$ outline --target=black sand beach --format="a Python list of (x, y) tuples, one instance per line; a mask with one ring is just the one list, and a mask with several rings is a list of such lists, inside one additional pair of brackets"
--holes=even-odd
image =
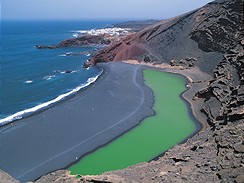
[(104, 69), (103, 73), (97, 81), (89, 87), (71, 98), (62, 102), (47, 110), (18, 121), (11, 125), (5, 126), (0, 129), (1, 137), (1, 168), (22, 182), (33, 180), (49, 172), (66, 167), (70, 163), (75, 161), (85, 154), (88, 153), (96, 148), (105, 144), (117, 137), (139, 123), (145, 117), (153, 114), (152, 108), (153, 100), (152, 92), (144, 84), (142, 74), (142, 67), (138, 65), (131, 65), (119, 62), (115, 63), (100, 64)]

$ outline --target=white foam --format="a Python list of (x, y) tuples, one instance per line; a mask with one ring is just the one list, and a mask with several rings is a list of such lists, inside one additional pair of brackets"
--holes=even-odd
[(24, 82), (27, 84), (29, 84), (33, 82), (32, 80), (28, 80)]
[(67, 93), (61, 95), (52, 100), (49, 101), (36, 106), (16, 113), (12, 115), (2, 119), (0, 119), (0, 126), (4, 125), (15, 120), (21, 119), (24, 116), (31, 113), (35, 112), (39, 110), (47, 107), (59, 101), (64, 99), (69, 96), (76, 93), (83, 88), (87, 87), (88, 86), (97, 80), (97, 78), (101, 75), (102, 71), (100, 74), (95, 77), (92, 77), (88, 79), (85, 83), (79, 86)]
[(62, 71), (58, 70), (53, 70), (54, 73), (60, 73)]
[(66, 52), (65, 55), (71, 55), (73, 53), (71, 52)]
[(76, 32), (83, 34), (84, 34), (88, 32), (87, 30), (80, 30)]
[(62, 55), (57, 55), (59, 56), (66, 57), (68, 55), (64, 54), (60, 54)]
[(74, 37), (76, 38), (80, 36), (81, 35), (87, 34), (88, 31), (86, 30), (72, 30), (74, 31), (70, 31), (74, 33), (73, 36)]
[(67, 53), (59, 55), (57, 56), (61, 56), (64, 57), (72, 55), (72, 52), (67, 52)]
[(46, 76), (42, 79), (49, 80), (50, 80), (56, 76), (54, 75), (49, 75), (47, 76)]
[(62, 71), (58, 72), (61, 74), (74, 73), (79, 72), (79, 70), (72, 70), (71, 72), (67, 72), (67, 70)]
[(80, 35), (76, 33), (72, 35), (74, 36), (73, 37), (77, 38), (79, 36)]
[(78, 72), (78, 70), (74, 70), (70, 73), (74, 73)]

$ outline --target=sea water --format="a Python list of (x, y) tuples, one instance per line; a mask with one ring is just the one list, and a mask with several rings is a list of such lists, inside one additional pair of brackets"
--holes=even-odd
[(73, 52), (88, 52), (98, 48), (94, 46), (82, 47), (73, 47), (54, 49), (37, 49), (34, 45), (50, 45), (57, 44), (61, 41), (76, 36), (78, 31), (82, 30), (86, 31), (92, 29), (110, 26), (117, 21), (1, 21), (1, 55), (0, 59), (1, 72), (0, 76), (1, 81), (0, 90), (1, 97), (0, 110), (0, 126), (16, 119), (19, 119), (36, 111), (49, 106), (69, 96), (74, 94), (84, 87), (95, 81), (98, 76), (102, 71), (101, 68), (96, 67), (88, 69), (82, 68), (84, 62), (92, 56), (90, 54), (68, 55), (64, 53)]

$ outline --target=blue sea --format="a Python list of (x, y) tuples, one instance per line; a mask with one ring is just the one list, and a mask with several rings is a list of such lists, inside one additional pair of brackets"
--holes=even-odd
[[(101, 73), (102, 69), (98, 67), (88, 69), (82, 68), (84, 62), (90, 58), (90, 54), (84, 54), (71, 56), (71, 55), (66, 56), (65, 53), (72, 52), (88, 52), (98, 48), (94, 46), (86, 47), (74, 47), (54, 49), (36, 49), (34, 45), (48, 45), (57, 44), (61, 41), (69, 38), (73, 38), (76, 32), (80, 30), (88, 30), (96, 28), (102, 28), (110, 26), (119, 21), (1, 21), (1, 72), (0, 76), (1, 82), (0, 89), (1, 91), (0, 126), (7, 123), (23, 117), (37, 111), (51, 106), (57, 102), (77, 93), (83, 88), (94, 82)], [(71, 73), (66, 73), (66, 71), (71, 71)]]

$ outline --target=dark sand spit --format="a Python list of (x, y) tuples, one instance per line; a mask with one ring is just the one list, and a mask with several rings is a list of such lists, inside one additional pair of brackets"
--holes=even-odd
[(49, 172), (63, 168), (80, 158), (83, 155), (107, 143), (125, 132), (139, 123), (145, 117), (153, 114), (152, 108), (153, 98), (151, 90), (144, 85), (144, 81), (142, 75), (142, 68), (138, 65), (131, 65), (123, 63), (99, 64), (105, 69), (102, 75), (96, 82), (86, 89), (72, 98), (62, 102), (52, 108), (16, 122), (12, 125), (5, 126), (0, 129), (1, 137), (1, 168), (22, 182), (33, 180)]

